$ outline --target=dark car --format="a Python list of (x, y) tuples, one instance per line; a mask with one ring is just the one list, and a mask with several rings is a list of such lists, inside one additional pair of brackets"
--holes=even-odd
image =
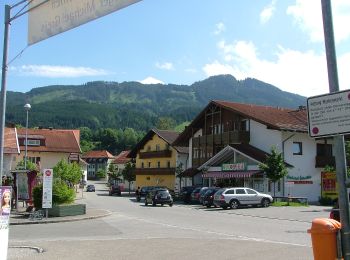
[(184, 186), (186, 187), (182, 187), (180, 192), (180, 196), (184, 203), (189, 203), (191, 200), (191, 195), (192, 191), (197, 187), (193, 186)]
[(87, 185), (86, 190), (88, 192), (95, 192), (95, 186), (91, 184), (89, 185)]
[(111, 185), (109, 189), (109, 196), (111, 196), (115, 194), (118, 194), (116, 195), (121, 196), (121, 188), (117, 185)]
[(141, 188), (140, 191), (140, 197), (145, 197), (147, 193), (155, 188), (154, 186), (145, 186)]
[(203, 204), (203, 201), (204, 195), (209, 188), (210, 187), (203, 187), (200, 189), (199, 196), (199, 203), (202, 204)]
[(211, 187), (207, 189), (203, 197), (203, 200), (202, 205), (207, 207), (210, 208), (212, 206), (214, 206), (214, 194), (221, 188), (217, 187)]
[(194, 189), (191, 194), (191, 203), (199, 203), (200, 193), (200, 192), (202, 188), (203, 187), (198, 187)]
[(157, 204), (161, 204), (163, 206), (164, 204), (168, 204), (171, 208), (173, 205), (173, 200), (171, 194), (170, 194), (168, 189), (158, 188), (160, 189), (154, 189), (147, 192), (145, 199), (145, 206), (149, 205), (147, 204), (153, 204), (151, 205), (156, 206)]

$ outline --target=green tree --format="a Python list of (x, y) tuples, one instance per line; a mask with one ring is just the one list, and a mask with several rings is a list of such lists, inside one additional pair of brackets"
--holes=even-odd
[(114, 184), (116, 182), (114, 181), (121, 179), (122, 175), (119, 170), (114, 164), (110, 164), (108, 170), (109, 181), (113, 181)]
[[(37, 170), (38, 170), (38, 166), (34, 163), (28, 160), (27, 159), (26, 166), (27, 170), (32, 170), (30, 171)], [(23, 170), (26, 168), (24, 167), (25, 163), (23, 159), (22, 161), (18, 162), (18, 164), (17, 164), (15, 169), (18, 170)]]
[(158, 120), (157, 125), (156, 123), (156, 128), (162, 130), (171, 130), (175, 128), (176, 124), (175, 120), (173, 118), (169, 117), (160, 117)]
[(96, 176), (99, 180), (100, 179), (106, 178), (107, 174), (106, 170), (102, 169), (99, 169), (96, 174)]
[(68, 163), (66, 160), (62, 159), (54, 166), (53, 170), (54, 172), (54, 178), (58, 178), (65, 182), (71, 187), (72, 187), (80, 182), (82, 175), (82, 171), (80, 167), (77, 163)]
[(271, 153), (266, 159), (264, 163), (259, 164), (259, 169), (264, 171), (265, 172), (267, 177), (274, 183), (274, 197), (275, 195), (275, 186), (276, 182), (280, 180), (282, 178), (287, 175), (287, 168), (286, 168), (282, 154), (278, 152), (277, 151), (275, 147), (271, 147)]
[(129, 195), (130, 193), (130, 189), (131, 183), (133, 180), (134, 182), (136, 178), (134, 170), (135, 168), (135, 164), (133, 162), (129, 162), (125, 164), (125, 168), (123, 169), (122, 173), (124, 180), (127, 180), (129, 184)]

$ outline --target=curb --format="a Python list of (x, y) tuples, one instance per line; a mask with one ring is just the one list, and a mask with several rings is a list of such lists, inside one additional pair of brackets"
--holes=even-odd
[(22, 225), (41, 224), (48, 224), (52, 223), (69, 222), (74, 222), (84, 220), (94, 219), (101, 218), (111, 215), (112, 213), (113, 212), (107, 210), (106, 209), (107, 213), (93, 216), (82, 217), (78, 218), (62, 219), (51, 219), (53, 220), (47, 219), (49, 220), (44, 219), (39, 221), (31, 221), (27, 220), (23, 222), (17, 222), (11, 223), (11, 221), (10, 220), (10, 225)]

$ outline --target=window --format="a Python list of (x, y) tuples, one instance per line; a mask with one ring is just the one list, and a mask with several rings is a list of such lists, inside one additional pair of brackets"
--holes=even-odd
[(167, 161), (167, 167), (170, 168), (170, 161)]
[(245, 190), (243, 189), (236, 189), (236, 194), (246, 194)]
[(158, 143), (156, 146), (156, 151), (160, 151), (160, 145)]
[[(40, 146), (40, 140), (27, 140), (27, 145), (30, 146)], [(24, 140), (24, 146), (26, 144), (26, 140)]]
[(151, 151), (151, 146), (149, 146), (151, 145), (147, 146), (147, 151)]
[(40, 157), (28, 157), (28, 161), (33, 162), (31, 163), (38, 164), (40, 161)]
[(141, 168), (144, 168), (144, 162), (141, 163)]
[(148, 168), (151, 168), (151, 162), (148, 162)]
[(330, 144), (317, 144), (317, 156), (323, 156), (328, 157), (333, 155), (332, 150), (332, 145)]
[(158, 168), (160, 168), (160, 161), (158, 161), (157, 164)]
[(232, 190), (228, 190), (225, 194), (235, 194), (235, 190), (233, 188)]
[(242, 120), (241, 123), (241, 131), (249, 131), (249, 121), (245, 119), (246, 120)]
[(302, 155), (302, 142), (293, 142), (293, 146), (292, 147), (293, 151), (293, 155)]
[(257, 194), (254, 190), (248, 189), (246, 189), (247, 194), (252, 194), (256, 195)]

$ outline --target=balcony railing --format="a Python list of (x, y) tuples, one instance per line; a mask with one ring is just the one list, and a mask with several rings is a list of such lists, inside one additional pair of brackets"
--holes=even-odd
[(249, 143), (250, 139), (250, 132), (248, 131), (232, 131), (228, 132), (225, 132), (221, 134), (207, 135), (202, 136), (198, 137), (194, 137), (192, 143), (193, 141), (193, 147), (197, 147), (204, 146), (207, 144), (212, 145), (210, 144), (219, 145), (226, 145), (236, 143)]
[(161, 150), (159, 151), (155, 151), (141, 152), (139, 153), (139, 157), (140, 159), (155, 158), (167, 158), (172, 156), (172, 151), (170, 150)]
[(134, 169), (135, 175), (175, 175), (175, 168), (136, 168)]
[(333, 156), (316, 156), (315, 159), (315, 167), (318, 168), (322, 168), (328, 165), (329, 166), (331, 166), (335, 167), (335, 157)]

